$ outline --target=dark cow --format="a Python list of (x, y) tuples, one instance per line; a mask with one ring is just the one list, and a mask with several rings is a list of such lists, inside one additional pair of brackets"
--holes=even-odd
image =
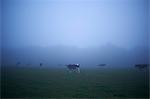
[(135, 64), (135, 68), (139, 68), (137, 69), (141, 70), (145, 68), (148, 68), (149, 65), (147, 64)]
[(80, 73), (80, 64), (69, 64), (67, 65), (66, 65), (70, 73), (71, 72), (75, 72)]
[(18, 66), (22, 63), (20, 62), (18, 62), (17, 61), (16, 66)]
[(98, 64), (98, 66), (106, 66), (106, 64)]
[(43, 63), (40, 63), (40, 67), (44, 66), (43, 65)]

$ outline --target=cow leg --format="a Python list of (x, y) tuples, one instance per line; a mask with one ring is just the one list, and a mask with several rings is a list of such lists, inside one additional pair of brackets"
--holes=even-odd
[(80, 73), (80, 68), (77, 68), (77, 73)]
[(72, 69), (68, 69), (68, 72), (71, 73), (74, 71)]
[(69, 70), (69, 73), (72, 73), (72, 70)]
[(68, 72), (71, 73), (73, 71), (70, 69), (68, 69)]

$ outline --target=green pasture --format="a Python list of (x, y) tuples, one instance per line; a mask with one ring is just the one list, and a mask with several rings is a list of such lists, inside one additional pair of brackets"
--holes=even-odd
[(2, 67), (1, 70), (1, 97), (4, 98), (148, 98), (149, 96), (149, 77), (148, 70), (139, 70), (132, 68), (113, 68), (115, 69), (107, 68), (81, 68), (81, 73), (70, 73), (65, 69), (67, 68), (31, 68), (19, 67), (15, 67), (11, 66), (13, 67)]

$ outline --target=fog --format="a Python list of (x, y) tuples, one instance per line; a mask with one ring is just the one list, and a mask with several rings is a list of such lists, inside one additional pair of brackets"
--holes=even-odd
[(148, 13), (148, 0), (2, 0), (2, 61), (2, 65), (14, 65), (18, 62), (21, 62), (22, 65), (26, 66), (26, 64), (32, 64), (32, 66), (36, 66), (42, 62), (46, 66), (52, 66), (57, 67), (61, 66), (65, 64), (74, 63), (80, 63), (84, 67), (95, 67), (99, 64), (103, 63), (113, 67), (127, 67), (131, 66), (135, 64), (149, 64), (149, 42)]

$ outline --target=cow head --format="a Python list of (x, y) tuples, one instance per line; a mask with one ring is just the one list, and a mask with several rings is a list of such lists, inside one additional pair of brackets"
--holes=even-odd
[(80, 64), (76, 64), (77, 67), (80, 67)]

